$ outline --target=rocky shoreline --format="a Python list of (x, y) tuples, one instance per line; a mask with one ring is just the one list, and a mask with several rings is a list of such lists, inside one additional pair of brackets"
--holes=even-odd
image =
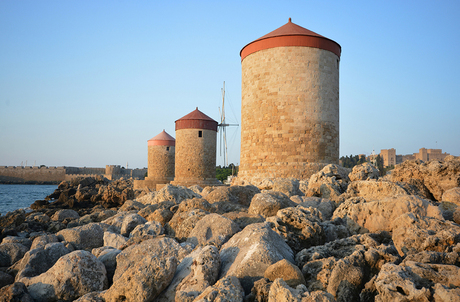
[(443, 161), (409, 161), (399, 165), (389, 174), (380, 179), (377, 168), (369, 164), (358, 165), (352, 170), (335, 165), (328, 165), (308, 180), (286, 179), (267, 179), (260, 181), (234, 179), (231, 186), (201, 188), (195, 185), (189, 188), (168, 185), (156, 192), (133, 190), (132, 180), (109, 181), (102, 177), (81, 178), (62, 182), (54, 193), (32, 205), (32, 211), (17, 210), (0, 217), (0, 301), (243, 301), (460, 301), (460, 161), (458, 157), (449, 156)]

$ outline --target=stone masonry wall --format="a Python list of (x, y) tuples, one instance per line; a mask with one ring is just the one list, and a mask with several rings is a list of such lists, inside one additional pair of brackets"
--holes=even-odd
[(148, 146), (148, 175), (147, 180), (167, 180), (171, 181), (174, 179), (175, 167), (175, 146), (170, 146), (155, 145), (151, 146)]
[(24, 166), (26, 167), (18, 166), (20, 167), (12, 166), (4, 166), (0, 168), (0, 182), (5, 183), (59, 183), (65, 179), (65, 167), (38, 167)]
[(285, 177), (308, 178), (315, 171), (316, 163), (338, 163), (339, 157), (339, 58), (331, 52), (315, 48), (305, 47), (277, 47), (259, 51), (248, 56), (242, 62), (242, 97), (241, 152), (239, 176), (245, 178)]
[[(216, 144), (217, 132), (212, 130), (200, 129), (181, 129), (176, 131), (175, 162), (175, 178), (174, 183), (181, 182), (188, 182), (188, 180), (215, 180), (216, 174)], [(198, 136), (199, 131), (202, 131), (202, 137)]]

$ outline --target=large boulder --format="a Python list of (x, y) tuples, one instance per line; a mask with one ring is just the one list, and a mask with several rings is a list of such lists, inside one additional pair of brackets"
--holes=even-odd
[(336, 208), (336, 204), (335, 202), (325, 198), (315, 197), (298, 196), (294, 196), (290, 199), (295, 202), (295, 203), (304, 207), (312, 207), (318, 209), (321, 213), (324, 221), (325, 220), (330, 220)]
[(63, 256), (46, 272), (31, 278), (26, 277), (18, 280), (26, 285), (29, 293), (35, 301), (51, 301), (60, 300), (69, 301), (74, 300), (87, 293), (94, 291), (101, 291), (107, 288), (108, 284), (105, 267), (94, 255), (86, 251), (80, 250), (69, 253)]
[(308, 292), (307, 288), (303, 285), (300, 285), (295, 288), (293, 288), (286, 283), (282, 278), (278, 278), (270, 286), (268, 298), (267, 302), (301, 302), (305, 301), (330, 302), (334, 302), (336, 301), (332, 295), (323, 291)]
[(118, 234), (110, 232), (104, 232), (103, 239), (103, 246), (113, 247), (114, 248), (119, 249), (123, 246), (125, 245), (128, 240), (128, 238), (120, 234)]
[(236, 234), (227, 242), (221, 247), (220, 254), (222, 263), (221, 267), (220, 278), (230, 276), (234, 276), (238, 277), (247, 294), (250, 292), (254, 282), (262, 278), (265, 271), (269, 266), (283, 259), (293, 262), (293, 253), (290, 247), (284, 242), (283, 238), (272, 230), (268, 223), (256, 223), (248, 226), (240, 232)]
[(16, 276), (16, 280), (20, 280), (24, 277), (33, 277), (41, 274), (45, 272), (53, 266), (57, 261), (61, 257), (71, 252), (61, 243), (48, 243), (44, 248), (39, 248), (30, 250), (25, 254), (17, 268), (18, 272)]
[(0, 245), (0, 267), (9, 267), (22, 258), (29, 249), (25, 246), (23, 244), (17, 243), (3, 243), (1, 244)]
[(321, 212), (314, 208), (305, 208), (301, 206), (290, 207), (279, 210), (276, 215), (267, 219), (274, 231), (283, 237), (286, 242), (291, 248), (296, 253), (302, 250), (302, 249), (317, 245), (321, 245), (325, 243), (325, 235), (322, 227), (320, 223), (322, 222)]
[(207, 194), (205, 198), (215, 209), (217, 213), (221, 214), (233, 211), (238, 211), (247, 209), (253, 196), (260, 192), (256, 187), (252, 186), (221, 186), (216, 188)]
[(379, 170), (376, 167), (370, 163), (367, 163), (367, 162), (362, 164), (354, 166), (351, 173), (349, 174), (349, 178), (351, 182), (361, 180), (365, 180), (378, 179), (380, 174)]
[(349, 181), (348, 175), (350, 171), (346, 168), (333, 164), (329, 164), (319, 171), (311, 176), (308, 182), (308, 188), (305, 194), (307, 196), (312, 196), (326, 198), (336, 201), (341, 194), (346, 191)]
[(148, 221), (137, 213), (131, 213), (127, 215), (126, 215), (123, 220), (120, 231), (121, 235), (128, 237), (133, 230), (139, 225), (145, 224)]
[(56, 211), (52, 217), (51, 215), (51, 220), (61, 222), (67, 219), (79, 219), (80, 217), (80, 215), (75, 210), (69, 209), (63, 209)]
[(454, 223), (441, 219), (430, 217), (418, 217), (413, 213), (406, 213), (397, 218), (394, 223), (395, 227), (393, 229), (393, 241), (400, 255), (404, 256), (408, 254), (412, 254), (424, 251), (430, 251), (443, 252), (447, 248), (455, 245), (460, 242), (460, 226)]
[(193, 302), (201, 302), (224, 301), (243, 301), (245, 294), (243, 289), (237, 277), (229, 276), (221, 279), (212, 286), (210, 286), (203, 291)]
[(281, 277), (289, 286), (296, 288), (295, 287), (301, 284), (306, 285), (306, 282), (299, 267), (293, 264), (285, 259), (283, 259), (268, 267), (264, 273), (264, 277), (268, 279), (272, 282)]
[(30, 295), (26, 287), (23, 283), (19, 282), (17, 282), (5, 287), (0, 288), (0, 302), (35, 302), (35, 301)]
[(232, 236), (236, 233), (240, 231), (240, 229), (238, 225), (230, 219), (220, 215), (211, 213), (205, 216), (200, 220), (196, 224), (189, 234), (187, 241), (195, 245), (207, 245), (211, 244), (219, 248)]
[(409, 182), (410, 179), (419, 179), (430, 191), (436, 200), (440, 201), (444, 192), (456, 187), (460, 187), (460, 157), (447, 156), (443, 161), (432, 160), (425, 163), (419, 160), (414, 160), (406, 161), (396, 166), (392, 171), (390, 178), (391, 181), (396, 181)]
[(170, 236), (174, 237), (181, 242), (185, 241), (189, 236), (190, 233), (200, 219), (204, 217), (209, 213), (200, 209), (195, 209), (185, 212), (176, 212), (173, 217), (165, 226), (165, 233)]
[(45, 234), (43, 235), (42, 235), (35, 237), (33, 241), (30, 249), (32, 250), (38, 248), (44, 248), (48, 243), (59, 242), (59, 241), (58, 237), (54, 234)]
[(147, 223), (137, 225), (131, 232), (129, 236), (132, 237), (141, 237), (147, 235), (159, 236), (159, 235), (163, 234), (164, 229), (160, 222), (154, 221), (150, 221), (152, 222), (145, 222)]
[(400, 195), (410, 195), (401, 185), (389, 181), (381, 180), (378, 181), (374, 180), (361, 180), (359, 181), (355, 181), (349, 184), (347, 191), (346, 197), (350, 198), (353, 197), (362, 197), (368, 201), (376, 201), (381, 200), (387, 197), (395, 196)]
[(403, 195), (399, 195), (385, 198), (379, 201), (367, 202), (362, 198), (350, 198), (339, 206), (335, 211), (332, 219), (341, 218), (347, 222), (350, 232), (355, 233), (385, 231), (391, 231), (395, 226), (394, 220), (404, 213), (413, 213), (421, 217), (426, 216), (442, 219), (442, 214), (438, 207), (433, 205), (430, 201), (415, 196)]
[(173, 279), (167, 289), (160, 294), (157, 298), (157, 302), (176, 301), (193, 301), (202, 291), (216, 282), (221, 264), (219, 252), (217, 248), (213, 246), (205, 246), (203, 247), (199, 247), (185, 257), (178, 266)]
[(104, 230), (99, 223), (91, 223), (86, 225), (62, 230), (56, 234), (60, 241), (65, 241), (71, 243), (77, 249), (85, 250), (90, 251), (94, 248), (102, 246), (104, 242), (103, 238), (104, 234)]
[(250, 214), (260, 215), (266, 218), (267, 217), (273, 216), (281, 209), (288, 207), (294, 207), (297, 205), (292, 201), (290, 200), (288, 196), (283, 193), (279, 192), (271, 191), (264, 191), (264, 192), (256, 194), (252, 199), (251, 203), (249, 207), (248, 212)]
[[(159, 203), (165, 201), (171, 201), (177, 204), (182, 202), (183, 200), (195, 198), (199, 198), (202, 196), (185, 187), (167, 184), (167, 185), (162, 188), (157, 192), (156, 192), (155, 196), (151, 202), (153, 204)], [(144, 201), (139, 201), (142, 202)]]

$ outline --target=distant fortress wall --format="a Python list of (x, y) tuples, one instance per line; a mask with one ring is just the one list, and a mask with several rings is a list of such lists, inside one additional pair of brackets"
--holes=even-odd
[(0, 166), (0, 183), (22, 184), (27, 183), (59, 183), (65, 180), (70, 180), (79, 177), (92, 177), (99, 175), (106, 177), (110, 180), (114, 180), (124, 178), (144, 179), (147, 169), (126, 169), (116, 165), (107, 165), (106, 168), (68, 167), (48, 167), (42, 166), (38, 167), (26, 166)]

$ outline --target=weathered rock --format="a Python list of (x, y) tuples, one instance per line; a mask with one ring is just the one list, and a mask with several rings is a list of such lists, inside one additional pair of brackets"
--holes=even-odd
[(456, 187), (460, 187), (460, 157), (447, 156), (442, 162), (436, 160), (432, 160), (425, 163), (419, 160), (414, 160), (406, 161), (396, 166), (392, 171), (390, 177), (391, 181), (400, 181), (407, 182), (411, 179), (420, 179), (432, 194), (436, 200), (440, 201), (444, 192)]
[(121, 226), (120, 232), (123, 236), (127, 237), (130, 235), (131, 231), (139, 225), (144, 224), (148, 221), (147, 220), (141, 216), (135, 213), (130, 213), (124, 217), (123, 222)]
[(253, 198), (249, 207), (248, 212), (250, 214), (260, 215), (266, 218), (267, 217), (273, 216), (281, 209), (288, 207), (294, 207), (297, 205), (292, 201), (284, 193), (272, 191), (264, 191), (264, 192), (256, 194)]
[(271, 188), (271, 190), (284, 193), (285, 194), (290, 197), (290, 196), (301, 195), (305, 195), (300, 191), (299, 186), (299, 180), (292, 178), (276, 178), (278, 179), (273, 179), (273, 184)]
[(0, 290), (0, 302), (34, 302), (34, 300), (29, 294), (26, 287), (23, 283), (17, 282), (15, 283), (14, 283), (9, 286), (2, 287)]
[(180, 203), (176, 212), (177, 213), (183, 212), (187, 212), (194, 209), (200, 209), (204, 211), (212, 213), (216, 211), (216, 208), (205, 199), (201, 198), (195, 198), (191, 199), (185, 200), (184, 201)]
[(433, 286), (434, 292), (433, 297), (435, 302), (453, 301), (457, 301), (459, 299), (460, 295), (460, 288), (450, 288), (447, 286), (437, 283)]
[(24, 277), (33, 277), (41, 274), (45, 272), (53, 266), (57, 261), (61, 257), (71, 252), (61, 243), (56, 242), (47, 244), (44, 248), (37, 248), (29, 251), (25, 254), (20, 263), (18, 267), (18, 272), (16, 276), (16, 280), (18, 281)]
[(134, 200), (128, 200), (123, 203), (123, 205), (117, 210), (120, 211), (139, 211), (145, 207), (147, 206), (142, 203)]
[(56, 234), (59, 240), (68, 242), (72, 243), (75, 247), (77, 249), (85, 250), (90, 251), (94, 248), (102, 246), (104, 242), (103, 238), (104, 234), (103, 228), (97, 223), (91, 223), (86, 225), (69, 229), (65, 229), (60, 231)]
[(274, 231), (283, 237), (286, 242), (295, 253), (311, 246), (320, 245), (325, 243), (325, 235), (322, 227), (320, 224), (321, 220), (321, 212), (314, 208), (305, 208), (301, 206), (290, 207), (279, 210), (274, 217), (271, 217), (267, 219)]
[[(206, 199), (215, 209), (214, 211), (221, 214), (233, 211), (238, 211), (242, 210), (247, 209), (247, 199), (241, 201), (243, 202), (239, 204), (239, 197), (233, 192), (237, 192), (237, 186), (228, 187), (226, 186), (222, 186), (214, 189), (213, 191), (206, 195)], [(254, 188), (253, 186), (249, 188)], [(257, 190), (257, 188), (254, 189)]]
[(405, 213), (413, 213), (421, 217), (426, 216), (442, 219), (442, 215), (438, 207), (433, 205), (430, 201), (414, 196), (399, 195), (399, 196), (388, 197), (379, 201), (367, 202), (361, 198), (353, 198), (349, 199), (338, 207), (335, 211), (332, 219), (341, 218), (347, 222), (350, 232), (355, 234), (364, 232), (391, 231), (395, 226), (394, 221), (401, 215)]
[(295, 265), (285, 259), (283, 259), (269, 266), (266, 270), (264, 274), (264, 278), (266, 278), (273, 282), (278, 278), (282, 278), (286, 283), (288, 285), (295, 288), (296, 286), (301, 284), (306, 285), (306, 282), (302, 273), (300, 269)]
[(252, 289), (251, 288), (251, 293), (245, 297), (245, 301), (266, 302), (268, 301), (268, 299), (270, 288), (273, 282), (270, 282), (267, 278), (263, 278), (254, 282), (254, 285)]
[(325, 167), (320, 171), (316, 173), (311, 176), (308, 182), (308, 188), (305, 194), (307, 196), (313, 196), (331, 199), (331, 200), (335, 201), (341, 194), (347, 190), (349, 180), (348, 175), (350, 171), (346, 168), (342, 167), (338, 165), (330, 164)]
[(251, 214), (250, 214), (246, 212), (231, 212), (223, 214), (223, 216), (228, 218), (235, 222), (240, 228), (241, 229), (243, 229), (250, 224), (256, 223), (260, 223), (265, 222), (265, 217), (264, 219), (261, 215)]
[(336, 301), (332, 295), (322, 291), (308, 292), (307, 288), (303, 285), (300, 285), (295, 288), (290, 287), (282, 278), (277, 278), (270, 287), (268, 298), (268, 302), (305, 302), (310, 301), (327, 302), (331, 302)]
[(129, 215), (135, 213), (133, 212), (120, 212), (115, 215), (107, 219), (102, 221), (102, 223), (110, 225), (118, 229), (118, 233), (120, 233), (121, 228), (123, 224), (124, 219)]
[(198, 221), (209, 213), (199, 209), (195, 209), (187, 212), (177, 212), (169, 222), (165, 226), (165, 233), (169, 235), (174, 237), (181, 242), (185, 241), (188, 238), (191, 231), (194, 228)]
[(14, 277), (7, 273), (0, 271), (0, 289), (5, 286), (10, 284), (14, 283)]
[(254, 282), (263, 277), (265, 270), (272, 264), (284, 259), (293, 262), (293, 254), (291, 249), (278, 234), (271, 230), (269, 224), (265, 223), (257, 223), (248, 226), (240, 232), (236, 234), (227, 242), (221, 247), (220, 254), (222, 263), (221, 267), (220, 278), (230, 276), (234, 276), (238, 277), (247, 294), (250, 292)]
[(59, 299), (62, 300), (74, 300), (87, 293), (94, 291), (101, 291), (107, 288), (107, 280), (106, 271), (104, 265), (94, 256), (89, 252), (81, 250), (75, 251), (63, 256), (46, 272), (38, 276), (30, 278), (25, 277), (18, 281), (23, 282), (27, 287), (29, 293), (35, 301), (51, 301)]
[(156, 237), (156, 238), (144, 241), (139, 244), (129, 246), (122, 251), (117, 257), (117, 267), (114, 276), (114, 282), (116, 282), (126, 271), (131, 270), (135, 267), (137, 262), (141, 261), (145, 256), (162, 259), (168, 259), (172, 257), (176, 259), (176, 261), (181, 261), (188, 253), (188, 251), (182, 247), (173, 239), (165, 237)]
[(153, 204), (165, 201), (172, 201), (177, 204), (182, 202), (183, 200), (195, 198), (199, 198), (202, 196), (185, 187), (179, 186), (179, 187), (168, 184), (156, 193), (152, 203)]
[(131, 232), (129, 236), (132, 237), (140, 237), (145, 235), (149, 235), (158, 236), (162, 234), (163, 234), (163, 228), (160, 222), (152, 221), (151, 222), (147, 222), (144, 224), (140, 224), (135, 227)]
[(349, 174), (349, 178), (351, 182), (361, 180), (365, 180), (378, 179), (380, 174), (380, 172), (375, 166), (370, 163), (367, 163), (367, 162), (362, 164), (354, 166), (351, 173)]
[(29, 249), (25, 246), (23, 244), (17, 243), (3, 243), (1, 244), (0, 245), (0, 267), (8, 267), (10, 266), (22, 258), (24, 255)]
[(55, 211), (57, 212), (52, 216), (51, 215), (51, 220), (56, 221), (62, 222), (63, 221), (70, 218), (71, 219), (79, 219), (80, 217), (80, 215), (75, 210), (69, 209), (62, 209), (62, 210)]
[(429, 251), (444, 252), (447, 247), (453, 246), (460, 242), (460, 226), (452, 222), (430, 217), (418, 217), (413, 213), (407, 213), (401, 216), (394, 222), (395, 226), (393, 229), (393, 239), (395, 246), (398, 250), (399, 254), (403, 256), (424, 251)]
[(295, 203), (304, 207), (312, 207), (317, 209), (321, 212), (323, 219), (324, 220), (330, 220), (336, 207), (336, 203), (335, 202), (325, 198), (313, 197), (298, 196), (294, 196), (290, 199), (295, 202)]
[(108, 209), (98, 208), (93, 208), (93, 212), (89, 214), (87, 214), (81, 217), (78, 221), (79, 225), (87, 224), (93, 222), (101, 222), (117, 214), (117, 211)]
[(50, 217), (47, 215), (43, 213), (39, 212), (34, 212), (36, 213), (32, 213), (26, 217), (26, 222), (32, 222), (30, 221), (37, 222), (43, 224), (47, 223), (50, 221)]
[(196, 302), (229, 301), (242, 302), (244, 295), (244, 291), (237, 277), (232, 276), (228, 276), (217, 281), (214, 285), (207, 288), (193, 301)]
[(23, 245), (29, 249), (31, 248), (32, 242), (29, 238), (25, 238), (16, 236), (8, 236), (2, 239), (1, 244), (10, 243), (18, 243)]
[(460, 187), (456, 187), (445, 191), (442, 196), (442, 201), (447, 202), (449, 202), (455, 204), (456, 206), (460, 206)]
[(102, 294), (103, 293), (97, 292), (92, 292), (82, 296), (76, 300), (74, 301), (77, 302), (105, 302), (105, 299), (103, 299)]
[(176, 286), (175, 301), (192, 301), (208, 287), (214, 285), (217, 280), (221, 263), (218, 249), (213, 246), (205, 246), (198, 255), (194, 258), (190, 269), (190, 273)]
[(189, 234), (187, 241), (195, 245), (213, 245), (219, 248), (233, 235), (241, 230), (238, 225), (231, 220), (225, 217), (218, 214), (208, 214), (198, 221), (194, 227)]
[(346, 193), (348, 198), (353, 197), (363, 197), (367, 202), (374, 201), (378, 201), (390, 197), (401, 195), (409, 195), (409, 193), (399, 184), (384, 180), (369, 180), (367, 181), (361, 180), (359, 181), (355, 181), (349, 184), (348, 188)]
[(116, 234), (111, 232), (104, 232), (103, 238), (104, 246), (108, 246), (118, 249), (120, 249), (127, 241), (129, 239), (120, 234)]
[(113, 280), (113, 277), (116, 269), (117, 263), (116, 258), (119, 253), (122, 251), (114, 248), (107, 248), (105, 249), (99, 253), (96, 253), (93, 249), (92, 254), (95, 255), (98, 259), (98, 260), (102, 262), (106, 268), (107, 276), (109, 284), (112, 284)]
[(59, 242), (59, 241), (58, 237), (54, 234), (44, 234), (46, 235), (41, 235), (35, 238), (32, 243), (31, 250), (38, 248), (44, 248), (48, 243)]

